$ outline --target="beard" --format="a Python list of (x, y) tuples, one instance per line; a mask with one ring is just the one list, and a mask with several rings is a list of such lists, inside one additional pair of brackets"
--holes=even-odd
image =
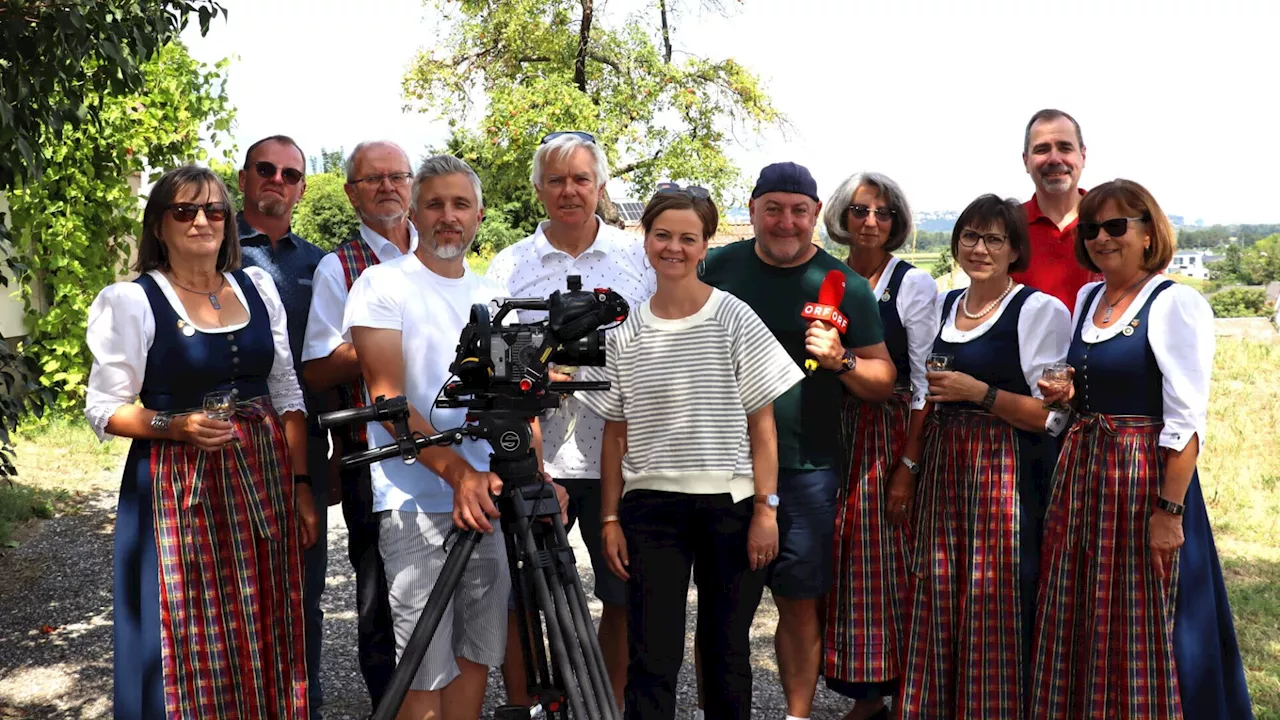
[[(1055, 164), (1046, 166), (1040, 170), (1040, 174), (1041, 182), (1047, 190), (1058, 192), (1064, 192), (1070, 189), (1073, 181), (1071, 174), (1072, 168), (1062, 164)], [(1064, 173), (1059, 177), (1049, 178), (1046, 175), (1052, 173)]]
[(257, 208), (259, 213), (267, 217), (280, 217), (284, 215), (289, 211), (289, 207), (286, 203), (283, 198), (272, 196), (264, 196), (257, 201)]
[[(436, 239), (435, 230), (433, 230), (430, 237), (424, 241), (432, 255), (441, 260), (452, 260), (461, 257), (470, 249), (474, 242), (476, 237), (474, 233), (465, 243), (453, 245), (446, 245), (438, 243)], [(419, 242), (423, 243), (424, 239), (420, 236)]]

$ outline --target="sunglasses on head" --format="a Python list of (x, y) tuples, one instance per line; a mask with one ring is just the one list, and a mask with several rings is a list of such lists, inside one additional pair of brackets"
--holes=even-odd
[(656, 185), (656, 194), (683, 194), (693, 199), (709, 199), (710, 195), (709, 190), (703, 187), (694, 185), (683, 187), (676, 183), (672, 182), (663, 182)]
[(596, 144), (596, 139), (594, 135), (583, 131), (559, 131), (548, 134), (539, 143), (544, 145), (558, 138), (565, 136), (573, 136), (592, 144)]
[(890, 208), (881, 207), (873, 209), (868, 206), (859, 204), (854, 204), (847, 207), (855, 219), (866, 219), (873, 211), (878, 221), (891, 221), (896, 213), (896, 211)]
[(1115, 238), (1124, 236), (1127, 232), (1129, 222), (1145, 222), (1149, 220), (1149, 216), (1145, 215), (1140, 217), (1123, 217), (1115, 218), (1101, 222), (1080, 222), (1077, 227), (1077, 231), (1082, 239), (1086, 241), (1092, 241), (1098, 237), (1100, 230), (1105, 230), (1108, 236)]
[(254, 168), (257, 175), (264, 179), (270, 179), (274, 178), (278, 170), (284, 182), (289, 185), (296, 185), (303, 179), (303, 175), (302, 171), (291, 167), (277, 168), (276, 164), (266, 161), (259, 161), (254, 164)]
[(174, 220), (181, 223), (193, 222), (202, 209), (208, 222), (219, 222), (224, 221), (229, 213), (229, 208), (227, 204), (219, 202), (210, 202), (202, 205), (195, 203), (175, 203), (165, 206), (165, 210), (169, 212)]

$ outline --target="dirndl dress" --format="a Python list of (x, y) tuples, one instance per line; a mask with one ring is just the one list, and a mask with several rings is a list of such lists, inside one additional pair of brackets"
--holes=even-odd
[[(917, 492), (918, 515), (906, 625), (906, 656), (896, 717), (912, 720), (1023, 720), (1027, 715), (1027, 689), (1043, 500), (1056, 446), (1047, 434), (1023, 431), (970, 403), (936, 403), (925, 425), (922, 471)], [(1024, 303), (1036, 290), (1024, 287), (1016, 293), (989, 331), (963, 344), (936, 340), (933, 352), (953, 355), (953, 368), (1007, 392), (1031, 395), (1020, 361), (1018, 318)], [(944, 301), (943, 318), (947, 318), (961, 291), (951, 291)]]
[(896, 694), (902, 654), (903, 618), (908, 583), (907, 570), (911, 531), (888, 518), (888, 482), (906, 446), (911, 414), (910, 362), (907, 332), (896, 306), (903, 277), (913, 266), (900, 260), (895, 266), (878, 305), (886, 344), (900, 380), (890, 400), (873, 404), (846, 393), (841, 429), (846, 458), (843, 483), (837, 497), (838, 511), (834, 543), (834, 575), (832, 588), (827, 597), (822, 673), (829, 688), (854, 699), (865, 700)]
[(134, 440), (128, 454), (118, 502), (114, 554), (114, 712), (116, 719), (308, 718), (307, 679), (303, 641), (301, 559), (288, 451), (282, 424), (269, 399), (267, 381), (276, 351), (267, 309), (253, 282), (241, 271), (231, 273), (242, 289), (251, 318), (246, 326), (232, 332), (200, 331), (183, 322), (152, 276), (139, 276), (155, 319), (155, 338), (148, 352), (140, 399), (146, 408), (164, 411), (199, 410), (206, 392), (233, 389), (241, 399), (232, 420), (238, 442), (211, 453), (174, 441)]
[(1125, 331), (1099, 343), (1084, 343), (1081, 331), (1101, 285), (1088, 294), (1077, 322), (1068, 358), (1074, 369), (1081, 414), (1066, 434), (1047, 512), (1034, 659), (1033, 704), (1036, 718), (1130, 720), (1145, 719), (1234, 720), (1253, 717), (1226, 591), (1197, 474), (1193, 476), (1184, 500), (1183, 532), (1185, 540), (1166, 579), (1156, 577), (1148, 543), (1148, 523), (1164, 478), (1163, 451), (1159, 444), (1164, 406), (1163, 375), (1147, 338), (1152, 302), (1173, 283), (1167, 280), (1152, 291)]

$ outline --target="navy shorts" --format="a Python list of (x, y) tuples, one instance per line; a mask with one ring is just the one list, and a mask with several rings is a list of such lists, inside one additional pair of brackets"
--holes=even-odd
[(833, 579), (833, 547), (837, 507), (837, 495), (840, 483), (839, 473), (831, 468), (811, 471), (779, 471), (778, 484), (779, 505), (778, 509), (779, 555), (768, 568), (767, 584), (774, 595), (789, 599), (807, 599), (823, 597), (828, 591)]

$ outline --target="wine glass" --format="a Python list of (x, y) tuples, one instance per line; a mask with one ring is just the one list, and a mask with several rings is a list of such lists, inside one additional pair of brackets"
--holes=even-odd
[(950, 371), (953, 366), (954, 357), (952, 355), (940, 353), (931, 353), (926, 360), (926, 370), (930, 372), (935, 372)]
[[(1073, 367), (1064, 361), (1047, 365), (1042, 374), (1042, 379), (1052, 391), (1059, 393), (1065, 393), (1071, 386), (1073, 379)], [(1061, 412), (1065, 412), (1070, 409), (1064, 402), (1044, 403), (1045, 409)]]
[(229, 420), (232, 415), (235, 403), (235, 397), (233, 391), (214, 391), (205, 395), (203, 401), (203, 409), (208, 418), (218, 420)]

